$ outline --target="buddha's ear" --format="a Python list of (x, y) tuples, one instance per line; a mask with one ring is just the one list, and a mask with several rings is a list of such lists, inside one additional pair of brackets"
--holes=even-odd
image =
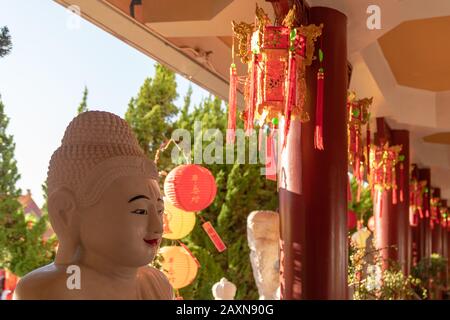
[(53, 193), (49, 195), (48, 202), (48, 207), (50, 222), (58, 238), (59, 244), (55, 260), (55, 264), (70, 264), (74, 262), (79, 252), (80, 234), (79, 230), (80, 222), (80, 216), (77, 207), (76, 199), (73, 192), (69, 189), (65, 187), (56, 189)]
[(57, 189), (49, 195), (48, 202), (48, 209), (50, 221), (54, 230), (60, 238), (60, 235), (69, 232), (69, 229), (73, 228), (78, 225), (79, 216), (78, 216), (76, 200), (74, 194), (71, 190), (66, 187), (62, 187)]

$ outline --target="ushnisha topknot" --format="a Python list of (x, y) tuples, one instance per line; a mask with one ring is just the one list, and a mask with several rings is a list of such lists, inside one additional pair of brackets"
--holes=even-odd
[(73, 192), (80, 206), (87, 207), (98, 201), (104, 189), (116, 179), (122, 176), (142, 176), (158, 180), (158, 174), (155, 164), (146, 157), (130, 127), (125, 120), (111, 113), (102, 111), (87, 111), (74, 118), (66, 129), (61, 145), (53, 154), (49, 164), (47, 180), (49, 200), (54, 192), (61, 188), (66, 188)]

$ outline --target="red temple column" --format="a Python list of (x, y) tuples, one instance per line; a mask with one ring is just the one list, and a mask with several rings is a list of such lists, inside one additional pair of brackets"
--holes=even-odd
[[(324, 7), (308, 8), (308, 23), (318, 25), (324, 23), (323, 35), (320, 41), (325, 55), (323, 66), (325, 70), (324, 118), (323, 119), (324, 151), (314, 150), (315, 105), (317, 73), (319, 66), (317, 60), (307, 70), (307, 100), (305, 108), (312, 121), (301, 126), (301, 140), (298, 133), (299, 123), (295, 120), (289, 135), (284, 157), (281, 157), (280, 174), (286, 174), (287, 179), (280, 178), (279, 206), (280, 211), (282, 255), (281, 266), (281, 291), (282, 299), (348, 299), (347, 270), (348, 257), (347, 238), (347, 136), (347, 113), (346, 109), (347, 89), (347, 17), (339, 11)], [(301, 194), (296, 189), (301, 180)], [(273, 5), (278, 11), (281, 7)], [(277, 18), (282, 21), (283, 16)]]
[[(440, 255), (442, 255), (442, 230), (441, 226), (437, 221), (433, 221), (431, 225), (432, 243), (432, 253), (436, 253)], [(440, 200), (441, 193), (439, 188), (433, 188), (433, 198), (439, 198)], [(439, 217), (439, 212), (438, 215)]]
[[(411, 244), (411, 229), (409, 223), (409, 207), (410, 201), (409, 188), (410, 174), (409, 170), (410, 164), (410, 148), (409, 131), (405, 130), (392, 130), (391, 135), (392, 145), (402, 145), (402, 149), (400, 153), (405, 159), (396, 165), (396, 178), (398, 188), (399, 188), (397, 204), (394, 204), (392, 208), (397, 227), (397, 237), (396, 241), (398, 250), (397, 255), (397, 260), (402, 266), (403, 271), (405, 274), (409, 274), (411, 265), (410, 264), (412, 251)], [(402, 198), (400, 195), (402, 192)]]
[(430, 213), (430, 196), (431, 187), (430, 189), (431, 181), (431, 173), (430, 169), (419, 169), (419, 181), (426, 181), (427, 191), (424, 196), (423, 210), (425, 214), (424, 220), (421, 218), (419, 228), (420, 226), (420, 246), (419, 250), (420, 254), (420, 259), (425, 259), (430, 257), (432, 249), (432, 241), (430, 223), (429, 215)]
[(377, 248), (382, 249), (381, 253), (384, 261), (383, 265), (386, 269), (389, 261), (395, 261), (401, 264), (402, 268), (405, 273), (409, 272), (410, 248), (410, 231), (408, 219), (409, 207), (409, 132), (405, 130), (391, 130), (384, 118), (377, 118), (377, 131), (375, 135), (375, 143), (378, 145), (383, 145), (388, 142), (390, 146), (397, 145), (402, 145), (402, 150), (399, 154), (404, 156), (403, 166), (404, 166), (402, 177), (400, 173), (400, 163), (396, 168), (396, 181), (398, 188), (403, 187), (404, 191), (403, 197), (404, 201), (400, 201), (399, 193), (397, 189), (397, 204), (393, 204), (393, 190), (386, 190), (383, 194), (383, 198), (381, 204), (381, 212), (374, 212), (375, 218), (375, 236)]

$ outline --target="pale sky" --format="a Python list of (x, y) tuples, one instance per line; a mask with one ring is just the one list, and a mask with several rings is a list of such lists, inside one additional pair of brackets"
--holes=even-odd
[[(21, 176), (18, 186), (25, 193), (28, 188), (39, 207), (43, 204), (41, 185), (45, 181), (48, 163), (53, 152), (59, 145), (66, 127), (75, 115), (85, 84), (89, 90), (88, 105), (91, 110), (105, 110), (123, 117), (131, 97), (136, 95), (145, 78), (154, 75), (154, 61), (133, 48), (83, 19), (77, 29), (69, 28), (68, 20), (73, 17), (69, 11), (51, 0), (36, 0), (16, 1), (0, 0), (0, 27), (5, 25), (9, 28), (13, 43), (13, 52), (0, 60), (0, 94), (10, 121), (8, 133), (14, 135), (16, 146), (15, 156)], [(177, 76), (179, 98), (176, 105), (181, 106), (190, 82), (181, 76)], [(210, 93), (192, 83), (193, 91), (192, 103), (197, 104)]]

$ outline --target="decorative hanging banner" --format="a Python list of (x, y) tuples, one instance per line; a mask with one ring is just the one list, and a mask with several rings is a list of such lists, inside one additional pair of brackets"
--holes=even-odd
[(368, 125), (370, 120), (370, 114), (369, 109), (373, 101), (373, 98), (366, 98), (358, 100), (357, 101), (355, 92), (349, 92), (347, 100), (348, 122), (348, 157), (349, 163), (352, 167), (354, 176), (358, 184), (357, 200), (359, 203), (362, 185), (364, 181), (365, 165), (369, 156), (366, 152), (364, 144), (362, 142), (362, 132), (363, 126)]
[(385, 192), (393, 191), (393, 203), (394, 201), (394, 195), (397, 188), (396, 181), (396, 166), (399, 161), (399, 155), (402, 148), (402, 145), (389, 146), (387, 143), (381, 146), (372, 145), (370, 153), (370, 171), (369, 182), (373, 193), (375, 193), (375, 197), (378, 208), (377, 208), (380, 218), (381, 216), (383, 194)]
[[(233, 21), (232, 25), (234, 36), (238, 41), (239, 47), (237, 54), (243, 63), (247, 65), (247, 75), (243, 81), (244, 86), (245, 109), (240, 116), (244, 120), (246, 133), (251, 135), (255, 121), (261, 125), (271, 122), (275, 118), (285, 117), (283, 137), (283, 146), (285, 146), (292, 118), (297, 117), (302, 122), (309, 122), (309, 115), (303, 110), (306, 99), (306, 91), (305, 68), (313, 63), (315, 48), (314, 44), (322, 32), (323, 25), (318, 26), (312, 25), (305, 26), (296, 24), (295, 16), (296, 12), (295, 5), (288, 13), (281, 25), (273, 25), (267, 14), (256, 5), (256, 14), (255, 23), (251, 24), (243, 22), (237, 23)], [(236, 82), (229, 81), (233, 86), (230, 91), (230, 97), (235, 97), (231, 90), (237, 90)], [(235, 128), (235, 124), (229, 123), (228, 128)], [(233, 122), (234, 118), (230, 114), (229, 121)], [(231, 80), (235, 79), (231, 72)], [(230, 107), (230, 112), (235, 111)], [(229, 142), (234, 141), (230, 137)], [(234, 49), (232, 53), (234, 58)]]
[(226, 246), (217, 232), (210, 222), (209, 221), (204, 223), (203, 224), (202, 226), (205, 231), (215, 246), (218, 251), (221, 252), (225, 251), (227, 247)]

